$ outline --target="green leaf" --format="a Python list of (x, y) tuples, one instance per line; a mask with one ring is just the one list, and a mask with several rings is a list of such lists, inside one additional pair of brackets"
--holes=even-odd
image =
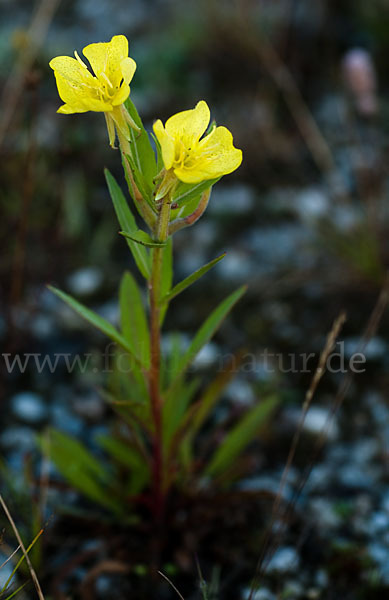
[(161, 303), (169, 302), (176, 296), (182, 292), (188, 287), (194, 283), (206, 273), (221, 260), (225, 257), (226, 253), (224, 253), (197, 270), (189, 276), (176, 285), (167, 295), (162, 298)]
[(123, 441), (117, 439), (107, 435), (98, 435), (97, 440), (101, 447), (116, 461), (122, 465), (130, 469), (135, 469), (137, 470), (147, 468), (144, 458), (131, 446)]
[(167, 449), (175, 433), (184, 419), (189, 404), (199, 388), (200, 380), (198, 379), (193, 379), (192, 381), (183, 385), (177, 390), (167, 396), (163, 408), (163, 438), (165, 451)]
[(120, 285), (119, 298), (122, 332), (126, 340), (128, 340), (135, 350), (145, 368), (149, 370), (150, 364), (150, 341), (147, 320), (143, 304), (141, 295), (135, 280), (129, 272), (125, 272)]
[(110, 480), (107, 470), (106, 472), (100, 462), (77, 440), (57, 430), (50, 430), (50, 435), (39, 437), (38, 440), (45, 454), (52, 460), (63, 477), (75, 488), (91, 500), (113, 511), (119, 513), (123, 511), (121, 505), (112, 498), (112, 489), (109, 488)]
[(227, 435), (216, 451), (205, 469), (204, 473), (209, 476), (215, 476), (226, 470), (230, 466), (257, 434), (259, 429), (265, 424), (271, 413), (275, 408), (279, 402), (279, 398), (275, 396), (271, 396), (263, 400), (249, 411)]
[(233, 307), (246, 291), (247, 286), (242, 286), (223, 301), (219, 305), (206, 320), (200, 328), (193, 339), (189, 347), (183, 356), (177, 370), (178, 373), (183, 372), (190, 364), (201, 349), (211, 338), (220, 326), (222, 322)]
[[(116, 214), (120, 225), (122, 229), (129, 233), (135, 233), (138, 229), (135, 219), (131, 212), (127, 202), (119, 185), (109, 171), (105, 168), (105, 176)], [(151, 271), (149, 257), (146, 248), (127, 238), (127, 242), (139, 270), (146, 279), (150, 278)]]
[(80, 315), (80, 316), (93, 325), (99, 330), (106, 335), (113, 341), (120, 345), (124, 349), (133, 355), (136, 360), (140, 361), (139, 357), (136, 353), (135, 348), (131, 340), (129, 340), (122, 336), (112, 324), (96, 313), (86, 307), (66, 293), (50, 285), (49, 284), (48, 288)]
[(153, 180), (157, 173), (157, 166), (154, 151), (147, 132), (144, 128), (142, 121), (130, 97), (126, 100), (125, 105), (130, 115), (138, 127), (140, 128), (141, 132), (139, 133), (130, 128), (130, 142), (133, 155), (133, 161), (135, 166), (144, 177), (144, 179), (151, 190), (153, 187)]
[(207, 190), (220, 180), (221, 177), (215, 179), (204, 181), (194, 185), (181, 182), (177, 185), (173, 198), (173, 202), (180, 206), (185, 203), (186, 204), (198, 197), (199, 199), (203, 192)]
[(189, 468), (193, 458), (193, 442), (196, 435), (206, 421), (221, 396), (222, 392), (231, 380), (236, 375), (237, 365), (240, 361), (240, 357), (233, 357), (223, 369), (208, 385), (201, 395), (196, 405), (196, 409), (193, 414), (191, 421), (185, 436), (182, 441), (180, 449), (182, 462), (186, 468)]
[(144, 246), (153, 248), (156, 247), (165, 247), (167, 242), (159, 242), (155, 240), (146, 232), (142, 230), (138, 229), (137, 231), (131, 233), (124, 231), (118, 232), (125, 237), (134, 241), (135, 242)]

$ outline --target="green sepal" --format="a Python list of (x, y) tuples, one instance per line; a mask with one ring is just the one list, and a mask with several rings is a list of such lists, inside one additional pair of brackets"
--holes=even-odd
[(140, 128), (140, 133), (130, 128), (130, 141), (133, 157), (133, 162), (135, 166), (143, 176), (144, 180), (151, 190), (153, 189), (153, 180), (157, 173), (157, 166), (154, 151), (148, 134), (144, 127), (136, 108), (130, 97), (124, 103), (128, 112), (135, 123)]

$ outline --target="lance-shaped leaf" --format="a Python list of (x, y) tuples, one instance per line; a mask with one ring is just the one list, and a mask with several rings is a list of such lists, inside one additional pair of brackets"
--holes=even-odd
[(134, 345), (131, 340), (126, 339), (111, 323), (64, 292), (52, 286), (47, 287), (74, 310), (83, 318), (90, 323), (132, 355), (138, 362), (142, 362), (140, 358), (136, 353)]
[(253, 441), (259, 430), (266, 422), (272, 412), (279, 402), (279, 398), (275, 396), (269, 396), (256, 405), (250, 410), (244, 416), (227, 435), (210, 460), (205, 469), (204, 474), (210, 476), (214, 476), (220, 474), (231, 466), (235, 459), (239, 456), (249, 443)]
[(117, 513), (122, 513), (122, 506), (112, 496), (112, 490), (109, 489), (110, 480), (108, 472), (104, 470), (100, 461), (95, 458), (79, 441), (57, 430), (50, 430), (50, 434), (49, 438), (45, 436), (39, 438), (40, 443), (45, 453), (53, 462), (63, 477), (73, 486), (88, 498), (107, 508)]
[[(107, 169), (105, 169), (105, 175), (110, 194), (119, 223), (122, 229), (130, 234), (138, 231), (137, 224), (120, 187), (117, 183), (115, 179)], [(150, 266), (149, 256), (146, 248), (130, 239), (126, 240), (139, 270), (146, 279), (149, 279), (151, 271)]]
[(126, 272), (122, 279), (120, 287), (119, 298), (122, 332), (126, 340), (128, 340), (135, 350), (145, 368), (149, 370), (150, 364), (150, 344), (149, 333), (146, 316), (141, 295), (135, 280), (129, 272)]
[(187, 288), (194, 283), (205, 274), (214, 266), (221, 260), (225, 257), (226, 253), (224, 253), (208, 263), (197, 270), (180, 282), (165, 296), (161, 300), (161, 304), (166, 302), (170, 302), (173, 298), (182, 292)]
[(134, 232), (120, 231), (119, 233), (125, 237), (135, 242), (144, 246), (153, 248), (158, 247), (162, 247), (166, 246), (166, 242), (160, 242), (155, 240), (146, 232), (139, 229)]
[(189, 347), (183, 356), (177, 369), (178, 374), (183, 372), (190, 364), (204, 345), (208, 342), (217, 330), (229, 312), (246, 291), (247, 286), (242, 286), (234, 292), (223, 301), (219, 305), (206, 320), (200, 328), (193, 339)]

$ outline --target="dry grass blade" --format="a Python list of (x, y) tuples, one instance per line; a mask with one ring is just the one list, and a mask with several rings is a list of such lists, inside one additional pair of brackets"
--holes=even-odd
[(31, 562), (18, 530), (14, 521), (3, 498), (0, 493), (0, 503), (13, 530), (16, 538), (22, 551), (25, 558), (27, 564), (39, 598), (41, 600), (45, 600), (43, 593), (41, 588), (36, 574)]
[(60, 0), (41, 0), (37, 7), (29, 28), (27, 32), (28, 48), (22, 51), (4, 86), (0, 104), (1, 106), (0, 129), (0, 147), (4, 139), (8, 128), (14, 114), (23, 91), (24, 82), (26, 74), (33, 64), (39, 48), (44, 40), (48, 29), (54, 14), (59, 4)]
[[(327, 337), (326, 342), (320, 356), (318, 365), (315, 371), (309, 388), (306, 394), (302, 409), (302, 414), (295, 433), (292, 440), (291, 446), (283, 472), (278, 492), (273, 505), (270, 522), (265, 534), (263, 546), (261, 554), (257, 564), (256, 574), (250, 592), (249, 600), (252, 600), (253, 594), (255, 590), (256, 581), (260, 576), (265, 557), (269, 547), (271, 535), (279, 509), (288, 474), (293, 462), (309, 408), (318, 385), (324, 374), (327, 360), (335, 345), (338, 336), (343, 326), (346, 319), (346, 315), (343, 311), (334, 322), (332, 327)], [(271, 556), (272, 552), (269, 552), (268, 561)]]
[[(324, 445), (332, 419), (339, 409), (343, 402), (349, 390), (355, 375), (354, 371), (348, 371), (340, 385), (332, 407), (322, 431), (317, 442), (312, 456), (310, 462), (303, 475), (297, 490), (293, 498), (288, 505), (285, 514), (285, 518), (291, 512), (307, 481), (319, 453)], [(389, 301), (389, 274), (387, 274), (383, 287), (363, 333), (360, 346), (356, 351), (360, 353), (364, 352), (368, 343), (376, 331)], [(341, 324), (342, 314), (335, 323), (333, 328), (329, 335), (327, 342), (320, 359), (318, 367), (315, 373), (304, 403), (304, 412), (309, 406), (311, 400), (323, 373), (319, 377), (318, 370), (322, 365), (322, 360), (326, 350), (330, 343), (332, 338), (335, 343), (336, 335), (332, 337), (332, 332), (336, 333), (337, 324)], [(259, 582), (263, 569), (263, 563), (268, 547), (271, 532), (271, 528), (274, 523), (274, 516), (273, 514), (272, 522), (266, 533), (263, 550), (259, 559), (250, 592), (249, 600), (252, 600), (254, 592)], [(295, 436), (292, 444), (291, 453), (295, 445)], [(275, 502), (279, 503), (280, 499), (278, 494)], [(291, 464), (289, 454), (287, 463)], [(300, 430), (300, 424), (298, 430)]]
[(172, 582), (163, 572), (159, 571), (157, 571), (169, 584), (172, 588), (177, 594), (181, 600), (185, 600), (179, 591)]
[(0, 566), (0, 570), (16, 555), (20, 548), (20, 546), (18, 546), (8, 557)]

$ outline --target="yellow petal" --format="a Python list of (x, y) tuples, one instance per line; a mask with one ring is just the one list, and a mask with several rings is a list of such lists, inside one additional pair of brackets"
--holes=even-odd
[(239, 167), (242, 161), (242, 151), (233, 146), (233, 137), (231, 133), (226, 127), (221, 126), (215, 128), (212, 132), (201, 141), (197, 149), (200, 155), (199, 165), (199, 169), (209, 174), (212, 178), (231, 173)]
[(84, 101), (90, 94), (90, 90), (83, 84), (70, 81), (64, 77), (56, 70), (55, 75), (59, 96), (65, 103), (73, 107), (77, 112), (81, 111), (85, 108)]
[(204, 101), (199, 101), (194, 109), (183, 111), (174, 115), (167, 120), (165, 126), (166, 131), (172, 138), (180, 138), (185, 145), (190, 145), (199, 140), (201, 136), (207, 129), (210, 119), (210, 112), (207, 103)]
[(78, 109), (67, 104), (63, 104), (57, 111), (58, 113), (65, 114), (71, 114), (85, 112), (89, 109), (79, 107)]
[(136, 63), (132, 58), (128, 57), (127, 57), (122, 60), (120, 64), (122, 76), (125, 83), (128, 84), (130, 83), (133, 77), (137, 67)]
[(119, 106), (117, 105), (123, 104), (128, 97), (130, 93), (130, 86), (125, 83), (123, 83), (119, 89), (118, 93), (117, 93), (112, 101), (112, 105), (115, 106)]
[(166, 131), (163, 125), (161, 120), (157, 120), (153, 125), (153, 129), (157, 139), (160, 144), (161, 148), (164, 165), (166, 170), (169, 170), (172, 166), (174, 160), (175, 152), (175, 146), (174, 141), (170, 135)]
[(83, 53), (90, 63), (95, 74), (98, 78), (102, 72), (108, 77), (113, 86), (118, 85), (122, 76), (121, 67), (121, 63), (124, 58), (128, 57), (128, 40), (124, 35), (113, 36), (110, 42), (102, 43), (94, 43), (87, 46), (83, 49)]
[(91, 74), (74, 58), (67, 56), (61, 56), (54, 58), (50, 61), (49, 66), (62, 77), (75, 85), (84, 85), (86, 81), (90, 85), (94, 85), (93, 78)]

